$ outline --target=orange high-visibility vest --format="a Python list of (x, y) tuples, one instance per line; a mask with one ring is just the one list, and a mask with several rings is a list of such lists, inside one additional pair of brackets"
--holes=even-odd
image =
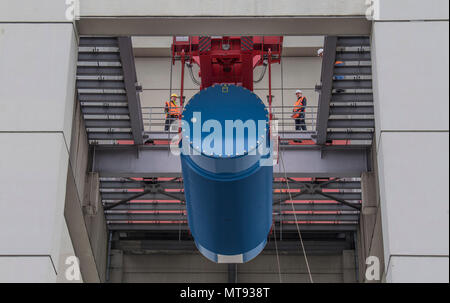
[(180, 114), (180, 109), (175, 102), (171, 101), (168, 101), (167, 103), (166, 101), (167, 115), (176, 116), (178, 117)]
[(304, 101), (305, 101), (305, 97), (303, 95), (300, 99), (299, 97), (298, 99), (294, 106), (293, 111), (295, 114), (294, 113), (293, 118), (297, 118), (300, 117), (300, 113), (305, 111), (305, 107), (306, 105)]

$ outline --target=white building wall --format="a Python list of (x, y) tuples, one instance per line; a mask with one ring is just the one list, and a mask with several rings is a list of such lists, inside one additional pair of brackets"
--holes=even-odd
[(383, 232), (387, 282), (448, 282), (449, 278), (449, 194), (448, 190), (449, 174), (449, 133), (449, 92), (448, 87), (449, 75), (448, 0), (421, 1), (396, 1), (380, 0), (373, 28), (373, 38), (374, 96), (375, 100), (376, 130)]
[(69, 159), (70, 141), (75, 89), (75, 76), (77, 52), (77, 39), (72, 22), (65, 19), (66, 9), (65, 1), (55, 0), (40, 1), (26, 0), (8, 0), (0, 2), (0, 140), (1, 144), (0, 153), (0, 282), (55, 282), (57, 279), (61, 252), (70, 248), (70, 239), (68, 233), (63, 233), (66, 228), (63, 214), (64, 209), (66, 182)]

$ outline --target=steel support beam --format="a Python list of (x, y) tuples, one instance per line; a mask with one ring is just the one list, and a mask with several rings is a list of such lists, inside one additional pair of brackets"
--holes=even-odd
[[(187, 216), (181, 213), (180, 214), (152, 213), (106, 213), (105, 216), (107, 221), (131, 221), (136, 222), (143, 221), (141, 222), (152, 221), (170, 221), (174, 222), (187, 220)], [(329, 222), (332, 221), (350, 221), (357, 222), (359, 219), (359, 214), (295, 214), (297, 215), (289, 214), (282, 214), (282, 215), (275, 213), (273, 216), (275, 222), (279, 222), (280, 220), (287, 221), (292, 221), (296, 220), (303, 221)]]
[(338, 6), (334, 0), (311, 1), (307, 0), (283, 1), (275, 7), (272, 0), (246, 1), (221, 1), (219, 5), (216, 1), (189, 0), (191, 1), (163, 0), (144, 1), (140, 0), (80, 0), (80, 18), (77, 22), (77, 28), (82, 35), (156, 36), (191, 35), (277, 35), (281, 33), (285, 35), (368, 35), (371, 31), (371, 21), (367, 19), (365, 15), (367, 8), (363, 0), (340, 0)]
[[(99, 181), (101, 182), (100, 189), (143, 189), (144, 185), (142, 181), (136, 181), (109, 179), (103, 178)], [(321, 188), (332, 189), (361, 189), (361, 181), (337, 181), (335, 182), (326, 184)], [(179, 189), (184, 188), (179, 179), (171, 181), (158, 181), (161, 186), (166, 189)], [(273, 190), (280, 189), (287, 189), (286, 182), (281, 180), (274, 180), (273, 185)], [(303, 188), (305, 183), (310, 184), (310, 182), (306, 181), (299, 182), (289, 182), (289, 189), (296, 189)]]
[(232, 264), (228, 264), (228, 283), (237, 283), (238, 279), (237, 266), (237, 264), (233, 263)]
[[(184, 199), (184, 193), (152, 193), (150, 191), (138, 192), (102, 192), (102, 200), (121, 200), (125, 201), (136, 200), (177, 200)], [(295, 192), (291, 194), (293, 200), (315, 201), (320, 200), (331, 200), (325, 197), (320, 194), (316, 193), (311, 194), (309, 193), (305, 193), (297, 197)], [(350, 193), (331, 193), (335, 198), (345, 200), (361, 200), (361, 193)], [(273, 201), (284, 201), (289, 200), (290, 196), (286, 193), (273, 193)], [(125, 202), (120, 204), (127, 203)]]
[[(177, 177), (181, 176), (181, 164), (178, 156), (174, 156), (167, 148), (147, 147), (147, 146), (139, 148), (133, 147), (116, 147), (96, 147), (93, 167), (95, 171), (98, 171), (101, 177)], [(360, 177), (362, 172), (370, 170), (369, 162), (369, 150), (365, 147), (340, 148), (336, 147), (325, 149), (313, 148), (297, 149), (299, 148), (282, 148), (280, 152), (284, 160), (287, 177)], [(285, 173), (281, 164), (278, 164), (273, 167), (275, 177), (284, 177)]]
[(330, 101), (332, 96), (333, 82), (334, 67), (335, 67), (336, 58), (337, 36), (326, 36), (324, 44), (324, 54), (322, 63), (321, 80), (322, 81), (320, 94), (319, 99), (319, 103), (317, 117), (317, 138), (316, 140), (317, 144), (322, 145), (326, 143), (327, 137), (328, 120), (330, 111)]
[(143, 124), (142, 112), (139, 94), (137, 87), (137, 78), (134, 59), (131, 37), (119, 37), (118, 40), (120, 52), (120, 57), (122, 64), (124, 81), (128, 102), (128, 107), (134, 143), (138, 145), (143, 145), (143, 133), (144, 129)]
[[(280, 139), (283, 140), (297, 139), (306, 140), (312, 140), (316, 133), (315, 131), (301, 131), (303, 132), (295, 131), (287, 131), (283, 132), (279, 131)], [(154, 132), (146, 132), (145, 135), (149, 137), (147, 138), (150, 140), (171, 140), (178, 133), (174, 132), (170, 133), (171, 132), (156, 131), (152, 131)]]
[[(135, 224), (113, 223), (115, 224), (108, 224), (108, 229), (115, 231), (181, 231), (188, 231), (189, 229), (188, 224), (168, 224), (164, 223), (150, 224), (145, 223)], [(358, 224), (300, 224), (300, 229), (302, 232), (315, 231), (342, 232), (349, 231), (356, 231), (358, 228)], [(283, 223), (283, 232), (289, 231), (293, 232), (297, 231), (296, 224), (289, 224)], [(277, 229), (280, 227), (277, 225)]]
[[(193, 241), (191, 240), (183, 240), (179, 241), (171, 240), (135, 240), (122, 239), (114, 241), (114, 248), (133, 253), (140, 252), (145, 253), (154, 252), (158, 253), (165, 252), (169, 252), (174, 253), (178, 252), (183, 253), (195, 253), (197, 250)], [(305, 250), (310, 253), (319, 253), (323, 254), (340, 252), (343, 250), (352, 248), (352, 243), (343, 239), (332, 239), (318, 240), (314, 240), (304, 239)], [(285, 240), (278, 242), (276, 247), (274, 241), (267, 243), (263, 253), (275, 253), (277, 250), (287, 254), (289, 252), (298, 254), (301, 249), (299, 241)], [(235, 272), (233, 272), (235, 264), (229, 264), (229, 273), (231, 277), (228, 281), (234, 283), (235, 279)]]
[[(354, 211), (354, 209), (348, 206), (336, 203), (282, 203), (280, 204), (274, 205), (274, 212), (291, 212), (293, 207), (295, 211)], [(182, 211), (186, 211), (186, 205), (179, 203), (141, 203), (132, 203), (124, 204), (116, 206), (113, 210), (116, 211)], [(110, 203), (105, 204), (110, 206)]]

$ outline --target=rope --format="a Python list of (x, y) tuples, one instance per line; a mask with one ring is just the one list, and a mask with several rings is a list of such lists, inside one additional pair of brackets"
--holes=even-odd
[(294, 216), (296, 226), (303, 252), (308, 273), (309, 277), (311, 283), (314, 283), (311, 272), (309, 264), (308, 259), (304, 245), (303, 239), (301, 233), (295, 211), (294, 205), (292, 201), (292, 196), (291, 196), (289, 184), (283, 158), (282, 153), (281, 151), (280, 153), (280, 157), (283, 169), (287, 187), (289, 196), (290, 198), (292, 209)]
[(257, 80), (252, 81), (255, 83), (258, 83), (262, 81), (265, 75), (267, 68), (267, 64), (264, 63), (263, 65), (263, 69), (260, 75)]
[(187, 65), (191, 79), (195, 85), (199, 86), (201, 85), (200, 81), (197, 80), (194, 75), (192, 67), (193, 67), (192, 64), (187, 64)]
[[(181, 226), (184, 214), (184, 211), (182, 207), (181, 207), (182, 211), (180, 213), (179, 230), (179, 241), (181, 241), (182, 232), (181, 230)], [(182, 176), (180, 179), (179, 177), (180, 185), (180, 192), (182, 192), (183, 188), (183, 181)], [(181, 200), (180, 202), (180, 206), (184, 206), (183, 205), (183, 203)]]
[[(173, 57), (171, 57), (170, 60), (170, 79), (169, 96), (169, 100), (171, 99), (172, 91), (173, 66)], [(171, 122), (169, 119), (169, 130), (167, 133), (167, 138), (170, 143), (171, 124)], [(168, 144), (168, 156), (170, 153), (170, 144)], [(166, 119), (168, 118), (167, 114), (164, 115), (166, 115)], [(165, 126), (164, 127), (165, 129)]]
[(277, 239), (276, 235), (275, 222), (273, 224), (273, 230), (275, 245), (276, 254), (278, 270), (279, 279), (279, 283), (282, 283), (282, 279), (281, 272), (280, 262), (278, 250)]

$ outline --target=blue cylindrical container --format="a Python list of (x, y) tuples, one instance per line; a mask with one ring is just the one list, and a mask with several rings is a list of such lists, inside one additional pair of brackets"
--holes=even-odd
[(187, 104), (183, 112), (183, 132), (181, 160), (189, 227), (199, 251), (210, 260), (220, 263), (239, 263), (246, 262), (257, 256), (264, 249), (272, 221), (272, 185), (273, 171), (268, 134), (268, 113), (262, 101), (252, 92), (242, 87), (231, 85), (215, 85), (199, 92)]

